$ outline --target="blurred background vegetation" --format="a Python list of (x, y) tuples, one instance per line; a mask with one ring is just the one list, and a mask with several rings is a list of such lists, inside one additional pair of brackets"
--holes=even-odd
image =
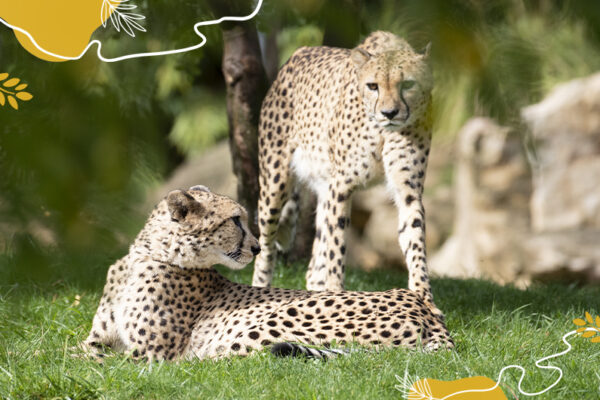
[[(10, 283), (30, 277), (36, 279), (60, 277), (65, 268), (79, 272), (84, 280), (92, 266), (105, 269), (116, 257), (124, 253), (127, 245), (142, 225), (147, 209), (142, 206), (148, 191), (160, 185), (171, 172), (187, 158), (210, 149), (212, 145), (227, 138), (228, 129), (221, 61), (223, 44), (219, 27), (201, 28), (208, 39), (206, 46), (194, 52), (159, 58), (135, 59), (117, 63), (101, 63), (92, 51), (79, 61), (54, 64), (36, 59), (20, 47), (9, 29), (0, 29), (0, 70), (25, 81), (35, 98), (16, 111), (6, 106), (0, 109), (0, 281)], [(324, 45), (351, 47), (373, 30), (389, 30), (405, 37), (417, 49), (432, 41), (435, 78), (435, 140), (451, 142), (459, 127), (473, 115), (491, 116), (504, 124), (517, 123), (520, 107), (539, 100), (557, 83), (600, 70), (600, 2), (585, 1), (459, 0), (402, 1), (398, 0), (267, 0), (255, 21), (262, 43), (276, 43), (275, 62), (281, 65), (299, 45)], [(131, 38), (110, 28), (97, 31), (93, 36), (103, 41), (105, 56), (189, 46), (199, 40), (191, 28), (195, 22), (216, 17), (203, 2), (172, 0), (134, 0), (146, 18), (147, 33)], [(265, 58), (265, 67), (274, 61)]]

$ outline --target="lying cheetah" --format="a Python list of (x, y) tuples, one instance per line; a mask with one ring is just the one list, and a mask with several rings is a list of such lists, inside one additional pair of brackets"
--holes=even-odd
[(83, 346), (93, 354), (102, 355), (97, 349), (106, 346), (118, 351), (130, 351), (135, 358), (158, 359), (216, 358), (233, 354), (243, 355), (272, 343), (292, 341), (307, 344), (325, 344), (333, 341), (415, 347), (420, 343), (426, 348), (453, 347), (453, 342), (442, 320), (431, 311), (418, 295), (409, 290), (395, 289), (384, 292), (317, 292), (253, 287), (229, 281), (211, 267), (218, 262), (234, 269), (242, 268), (260, 251), (257, 240), (248, 230), (246, 211), (237, 203), (226, 197), (214, 194), (202, 186), (195, 186), (186, 191), (178, 190), (172, 192), (158, 204), (132, 245), (128, 254), (110, 267), (103, 295), (96, 313), (91, 331)]
[[(262, 103), (259, 130), (260, 197), (258, 206), (261, 254), (256, 259), (253, 280), (254, 286), (268, 286), (271, 282), (276, 253), (275, 240), (283, 208), (293, 191), (295, 177), (305, 182), (317, 194), (316, 231), (307, 277), (307, 289), (312, 290), (339, 290), (343, 289), (345, 249), (344, 230), (348, 223), (349, 200), (354, 189), (383, 174), (399, 210), (399, 243), (405, 257), (410, 276), (410, 289), (421, 295), (428, 304), (433, 305), (426, 263), (424, 208), (422, 202), (423, 185), (431, 138), (431, 106), (432, 74), (428, 64), (428, 48), (424, 54), (416, 53), (406, 41), (390, 33), (378, 31), (372, 34), (359, 46), (353, 50), (325, 47), (299, 48), (282, 68)], [(293, 219), (297, 216), (296, 198), (293, 194), (284, 211), (284, 220)]]

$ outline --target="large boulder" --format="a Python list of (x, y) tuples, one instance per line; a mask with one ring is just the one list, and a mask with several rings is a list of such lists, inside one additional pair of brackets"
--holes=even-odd
[(530, 128), (534, 139), (536, 157), (532, 159), (533, 183), (534, 190), (531, 201), (532, 226), (538, 232), (548, 232), (595, 227), (600, 229), (600, 72), (592, 77), (576, 80), (559, 86), (542, 102), (525, 108), (522, 113), (523, 118)]
[(518, 249), (528, 229), (528, 201), (531, 189), (529, 171), (526, 161), (522, 153), (519, 139), (507, 129), (486, 118), (476, 118), (467, 122), (458, 135), (457, 152), (454, 181), (455, 206), (454, 227), (452, 235), (430, 261), (431, 274), (462, 278), (489, 278), (501, 283), (516, 282), (523, 285), (522, 267), (524, 254)]
[(588, 282), (600, 279), (600, 138), (600, 74), (577, 80), (558, 86), (540, 103), (527, 107), (521, 113), (532, 135), (511, 135), (508, 129), (500, 127), (490, 120), (479, 118), (469, 121), (461, 131), (458, 138), (458, 154), (454, 187), (456, 204), (454, 230), (453, 234), (431, 261), (430, 268), (434, 274), (458, 277), (484, 277), (503, 283), (512, 283), (522, 287), (535, 280), (574, 280)]
[(600, 72), (587, 78), (579, 79), (557, 86), (542, 102), (525, 108), (521, 114), (532, 133), (535, 151), (531, 166), (533, 173), (533, 191), (530, 204), (533, 236), (525, 245), (531, 264), (531, 273), (543, 279), (566, 279), (570, 277), (587, 282), (600, 280)]
[(176, 168), (168, 179), (158, 187), (154, 188), (147, 196), (146, 208), (150, 209), (172, 190), (177, 189), (186, 189), (192, 186), (200, 184), (208, 187), (212, 191), (234, 198), (236, 197), (236, 190), (237, 180), (232, 169), (231, 155), (229, 149), (228, 141), (222, 141), (202, 153), (194, 156), (190, 158)]

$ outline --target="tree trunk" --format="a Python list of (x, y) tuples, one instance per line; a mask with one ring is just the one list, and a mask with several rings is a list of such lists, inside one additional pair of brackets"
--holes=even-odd
[[(259, 192), (258, 171), (258, 141), (257, 137), (260, 106), (267, 88), (266, 77), (262, 64), (257, 32), (252, 20), (244, 22), (229, 22), (221, 24), (224, 44), (222, 69), (226, 85), (230, 146), (234, 172), (238, 181), (237, 187), (238, 201), (248, 210), (249, 218), (249, 226), (254, 234), (258, 234), (258, 227), (256, 223), (256, 210)], [(214, 0), (210, 3), (216, 15), (248, 15), (252, 10), (250, 4), (242, 4), (238, 1), (222, 1)]]

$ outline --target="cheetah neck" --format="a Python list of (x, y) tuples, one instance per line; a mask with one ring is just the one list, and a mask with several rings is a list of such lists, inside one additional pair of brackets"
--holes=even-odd
[(175, 233), (179, 228), (176, 223), (172, 222), (165, 202), (161, 202), (152, 213), (144, 227), (140, 232), (133, 243), (130, 248), (130, 255), (137, 260), (151, 260), (168, 265), (173, 265), (183, 269), (183, 264), (177, 259), (181, 257), (175, 250), (177, 247), (176, 238), (179, 236)]

